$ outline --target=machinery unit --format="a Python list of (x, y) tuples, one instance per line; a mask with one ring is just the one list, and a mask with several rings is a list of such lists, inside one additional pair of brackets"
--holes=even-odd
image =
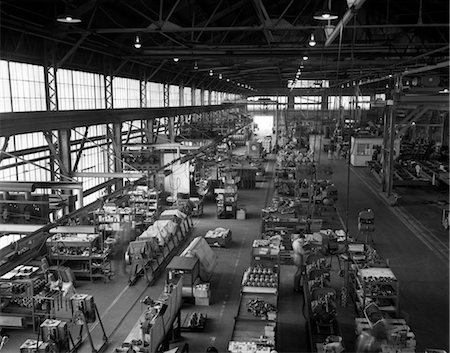
[[(77, 312), (83, 313), (85, 317), (86, 323), (92, 323), (96, 321), (96, 311), (95, 307), (94, 298), (92, 295), (84, 294), (74, 294), (71, 298), (70, 302), (71, 306), (72, 314), (74, 317)], [(77, 321), (77, 324), (83, 324), (84, 322)]]
[(48, 342), (45, 342), (32, 339), (27, 339), (20, 347), (20, 353), (55, 353), (60, 351), (55, 350), (55, 347), (52, 347), (52, 344)]
[(142, 149), (138, 150), (127, 150), (122, 153), (122, 158), (125, 163), (124, 168), (126, 170), (131, 170), (135, 169), (143, 171), (154, 171), (161, 167), (161, 157), (159, 153), (154, 151), (151, 149)]
[(53, 319), (47, 319), (40, 325), (41, 332), (41, 336), (44, 342), (53, 342), (56, 348), (56, 352), (63, 352), (69, 350), (69, 334), (67, 322), (59, 320)]
[(365, 209), (365, 210), (359, 212), (358, 217), (358, 234), (356, 238), (357, 240), (360, 235), (365, 236), (365, 242), (367, 243), (369, 237), (370, 237), (373, 244), (373, 239), (372, 235), (375, 229), (375, 225), (374, 224), (375, 218), (373, 210), (369, 209)]

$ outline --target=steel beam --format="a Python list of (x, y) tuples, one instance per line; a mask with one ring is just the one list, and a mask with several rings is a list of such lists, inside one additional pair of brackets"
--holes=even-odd
[(118, 178), (122, 179), (127, 178), (131, 179), (132, 178), (140, 178), (144, 177), (148, 175), (148, 173), (135, 172), (129, 173), (125, 173), (115, 172), (111, 173), (105, 172), (75, 172), (73, 176), (75, 177), (82, 178)]
[(27, 133), (95, 125), (144, 119), (148, 120), (160, 117), (216, 111), (232, 109), (243, 105), (243, 103), (236, 103), (232, 104), (224, 103), (225, 104), (210, 106), (198, 106), (148, 108), (142, 109), (138, 108), (124, 109), (90, 110), (47, 112), (28, 112), (6, 113), (0, 114), (0, 136), (7, 136)]

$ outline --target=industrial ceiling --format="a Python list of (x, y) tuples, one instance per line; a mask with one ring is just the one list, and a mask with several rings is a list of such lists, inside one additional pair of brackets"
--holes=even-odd
[[(102, 73), (253, 95), (286, 90), (289, 81), (297, 77), (307, 80), (330, 80), (330, 86), (341, 87), (355, 80), (362, 83), (376, 81), (381, 77), (409, 72), (427, 73), (438, 77), (439, 86), (448, 87), (449, 61), (449, 0), (191, 0), (7, 0), (1, 2), (1, 57), (7, 59), (98, 72)], [(313, 18), (324, 9), (329, 9), (337, 15), (337, 19), (325, 21)], [(60, 14), (70, 14), (74, 18), (80, 18), (80, 23), (63, 23), (56, 21)], [(312, 34), (317, 45), (309, 46)], [(137, 35), (141, 46), (138, 50), (135, 45)]]

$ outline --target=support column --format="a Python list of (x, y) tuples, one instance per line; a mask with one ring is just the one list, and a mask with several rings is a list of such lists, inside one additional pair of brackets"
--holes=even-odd
[[(70, 129), (58, 130), (58, 151), (60, 163), (60, 180), (65, 181), (72, 180), (69, 174), (72, 169), (71, 157), (70, 144), (70, 137), (71, 133)], [(77, 203), (69, 202), (64, 208), (63, 213), (66, 214), (75, 210), (75, 206), (82, 207), (83, 203), (82, 197), (81, 200), (77, 198)], [(61, 193), (67, 196), (67, 199), (71, 201), (72, 191), (70, 190), (62, 190)], [(77, 196), (80, 198), (80, 195)]]
[[(113, 123), (112, 130), (112, 137), (113, 141), (112, 142), (114, 161), (114, 172), (119, 173), (123, 172), (122, 155), (121, 156), (122, 148), (122, 136), (121, 132), (122, 128), (122, 123)], [(123, 179), (118, 177), (115, 181), (115, 189), (117, 190), (123, 187)]]
[(173, 143), (175, 142), (175, 116), (170, 116), (168, 119), (168, 134), (170, 142)]
[(391, 197), (393, 186), (394, 155), (395, 129), (395, 106), (397, 97), (397, 93), (394, 91), (392, 91), (389, 98), (387, 101), (384, 118), (383, 150), (382, 181), (382, 191), (386, 193), (387, 197)]
[(198, 102), (196, 102), (196, 96), (195, 94), (196, 88), (194, 85), (191, 89), (191, 105), (193, 106), (198, 105)]
[(293, 112), (294, 110), (294, 93), (293, 95), (291, 90), (291, 93), (287, 96), (288, 102), (288, 107), (287, 105), (288, 111)]
[(200, 93), (200, 100), (199, 105), (202, 106), (204, 105), (204, 88), (201, 88)]
[(168, 107), (170, 106), (169, 95), (169, 85), (167, 84), (163, 84), (163, 105), (164, 107)]
[(46, 107), (47, 111), (57, 111), (58, 109), (57, 79), (56, 78), (57, 71), (56, 66), (54, 54), (54, 48), (52, 45), (50, 48), (46, 48), (45, 55), (45, 62), (44, 66), (45, 72), (44, 79), (45, 85), (46, 103)]
[(179, 87), (179, 106), (183, 106), (185, 105), (184, 98), (184, 84), (180, 84)]
[(104, 75), (105, 96), (105, 105), (106, 109), (113, 109), (113, 77), (110, 75)]
[(147, 83), (145, 79), (141, 80), (140, 81), (140, 108), (147, 108)]

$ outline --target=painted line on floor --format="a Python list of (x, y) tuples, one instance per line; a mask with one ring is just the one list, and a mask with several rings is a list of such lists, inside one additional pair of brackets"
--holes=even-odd
[(345, 228), (345, 223), (337, 207), (336, 208), (336, 212), (338, 217), (343, 229), (347, 232), (347, 230)]
[[(449, 259), (448, 252), (448, 246), (446, 251), (438, 246), (434, 242), (430, 241), (427, 235), (420, 228), (416, 221), (416, 226), (413, 225), (414, 222), (412, 220), (408, 220), (408, 217), (400, 210), (395, 208), (388, 205), (388, 208), (414, 235), (418, 239), (431, 251), (436, 254), (438, 258), (448, 263)], [(387, 205), (386, 200), (367, 182), (352, 167), (351, 169), (354, 175), (359, 178), (362, 183), (380, 200)], [(432, 236), (434, 240), (436, 240), (434, 234), (428, 236)]]

